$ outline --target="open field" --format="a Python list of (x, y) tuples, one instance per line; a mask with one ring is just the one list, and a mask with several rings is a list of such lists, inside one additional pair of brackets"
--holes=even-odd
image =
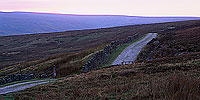
[(159, 32), (169, 28), (170, 27), (175, 27), (178, 29), (183, 29), (189, 27), (198, 26), (200, 23), (200, 21), (185, 21), (181, 22), (176, 22), (156, 24), (136, 25), (127, 26), (110, 28), (100, 29), (89, 30), (75, 31), (61, 32), (53, 33), (35, 34), (16, 36), (12, 36), (0, 37), (0, 62), (1, 60), (0, 67), (1, 65), (0, 76), (1, 76), (13, 73), (19, 73), (19, 66), (22, 66), (22, 73), (41, 73), (51, 67), (55, 64), (57, 67), (58, 77), (64, 76), (79, 72), (81, 67), (87, 60), (90, 55), (104, 48), (104, 46), (114, 40), (124, 39), (137, 33), (139, 33), (143, 35), (147, 33), (154, 32)]
[(200, 48), (199, 50), (200, 23), (199, 21), (191, 21), (187, 22), (182, 22), (182, 24), (178, 23), (176, 29), (167, 31), (162, 31), (158, 32), (158, 37), (149, 43), (142, 51), (138, 57), (137, 61), (133, 64), (129, 65), (117, 66), (111, 66), (109, 67), (91, 71), (87, 73), (76, 74), (58, 79), (55, 83), (33, 87), (16, 93), (10, 94), (8, 96), (12, 95), (17, 99), (23, 99), (25, 100), (33, 98), (37, 100), (42, 99), (62, 100), (67, 99), (73, 100), (77, 99), (81, 100), (96, 99), (108, 99), (145, 100), (180, 100), (187, 99), (198, 100), (200, 93), (199, 87), (200, 83), (199, 79), (200, 77)]

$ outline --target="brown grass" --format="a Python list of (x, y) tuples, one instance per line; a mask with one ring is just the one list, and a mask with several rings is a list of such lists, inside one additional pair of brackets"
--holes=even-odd
[[(27, 62), (25, 63), (12, 66), (6, 67), (2, 69), (1, 70), (0, 76), (1, 76), (9, 74), (19, 73), (19, 66), (22, 66), (22, 73), (28, 73), (41, 74), (43, 73), (50, 68), (52, 68), (54, 64), (56, 66), (57, 76), (57, 77), (61, 77), (72, 74), (80, 72), (80, 70), (82, 66), (87, 60), (93, 53), (102, 49), (103, 49), (104, 46), (99, 46), (101, 47), (98, 47), (90, 49), (75, 53), (70, 54), (58, 55), (50, 57), (44, 58), (38, 60)], [(53, 70), (49, 70), (51, 71), (47, 73), (51, 73), (52, 71)]]
[(166, 57), (173, 57), (178, 55), (182, 55), (196, 52), (200, 52), (200, 26), (194, 26), (196, 27), (192, 27), (180, 29), (178, 31), (178, 29), (173, 31), (160, 33), (159, 36), (155, 41), (159, 41), (159, 44), (157, 45), (155, 45), (152, 43), (145, 47), (147, 48), (139, 55), (138, 60), (146, 60), (159, 58)]
[[(114, 66), (110, 68), (101, 69), (92, 71), (87, 73), (83, 73), (78, 75), (74, 75), (70, 77), (67, 77), (60, 79), (55, 83), (47, 85), (39, 86), (19, 92), (14, 95), (17, 99), (21, 99), (25, 97), (34, 98), (37, 100), (41, 98), (45, 99), (62, 100), (67, 99), (74, 100), (107, 99), (111, 99), (142, 100), (146, 99), (147, 100), (157, 99), (162, 100), (168, 100), (175, 99), (180, 100), (186, 98), (186, 100), (189, 98), (194, 99), (198, 97), (199, 90), (198, 86), (200, 85), (199, 79), (200, 75), (199, 68), (199, 64), (196, 63), (200, 61), (200, 59), (196, 59), (195, 61), (188, 60), (187, 62), (183, 63), (182, 62), (174, 64), (175, 63), (169, 63), (167, 67), (169, 68), (174, 67), (174, 68), (178, 67), (183, 66), (183, 68), (178, 68), (175, 70), (168, 70), (160, 64), (148, 62), (149, 63), (136, 63), (131, 65), (119, 66)], [(185, 65), (192, 66), (189, 70), (185, 70), (184, 67)], [(150, 67), (147, 69), (145, 68)], [(148, 69), (148, 74), (147, 72)]]
[(199, 78), (195, 78), (188, 75), (185, 75), (182, 73), (178, 74), (172, 74), (163, 80), (156, 83), (154, 82), (152, 82), (150, 90), (151, 90), (150, 95), (151, 95), (153, 99), (168, 100), (199, 100), (200, 98), (200, 92), (199, 85), (200, 87), (200, 82)]

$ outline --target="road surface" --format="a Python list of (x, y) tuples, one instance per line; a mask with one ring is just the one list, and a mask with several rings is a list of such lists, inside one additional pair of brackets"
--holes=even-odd
[(131, 62), (135, 61), (138, 55), (144, 46), (154, 38), (157, 36), (157, 33), (149, 33), (148, 35), (139, 41), (136, 42), (132, 44), (123, 50), (120, 55), (116, 58), (112, 64), (113, 65), (121, 65), (123, 61), (126, 62)]
[(12, 92), (14, 92), (26, 89), (27, 88), (28, 88), (38, 85), (48, 83), (51, 81), (49, 80), (34, 80), (36, 81), (31, 81), (27, 82), (19, 83), (12, 85), (1, 87), (0, 88), (0, 94), (4, 94)]

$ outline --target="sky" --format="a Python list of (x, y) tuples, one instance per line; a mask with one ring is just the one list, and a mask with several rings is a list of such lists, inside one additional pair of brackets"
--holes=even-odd
[(119, 15), (140, 16), (193, 16), (200, 17), (200, 0), (0, 0), (0, 11), (9, 12), (16, 11), (37, 12), (51, 13), (72, 14), (95, 15)]

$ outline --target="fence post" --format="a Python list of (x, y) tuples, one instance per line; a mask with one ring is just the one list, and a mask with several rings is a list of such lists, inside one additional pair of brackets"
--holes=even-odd
[(20, 74), (22, 74), (21, 67), (22, 69), (21, 65), (18, 67), (19, 69)]
[(53, 77), (56, 78), (56, 66), (54, 64), (53, 69)]

